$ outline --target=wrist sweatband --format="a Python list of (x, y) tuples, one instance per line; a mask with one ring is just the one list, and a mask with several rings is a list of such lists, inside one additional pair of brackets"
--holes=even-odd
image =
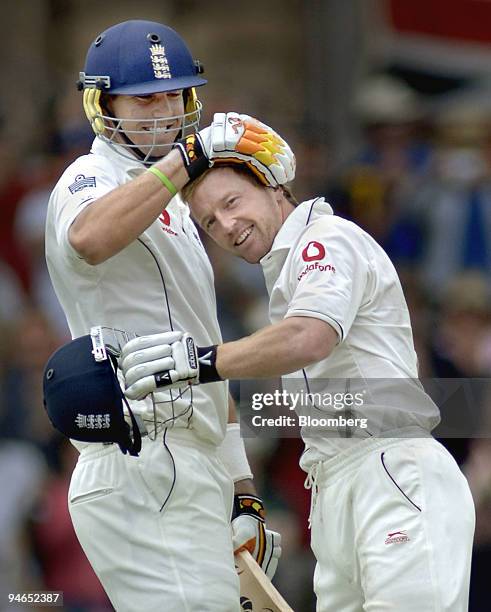
[(216, 367), (217, 349), (217, 345), (205, 347), (197, 347), (199, 370), (199, 382), (203, 384), (212, 382), (221, 381), (223, 380), (217, 371)]
[(240, 436), (240, 425), (237, 423), (228, 423), (225, 437), (218, 449), (218, 456), (221, 461), (234, 482), (246, 479), (252, 479), (253, 477), (246, 454), (243, 440)]
[(264, 524), (265, 520), (265, 511), (263, 502), (259, 497), (249, 494), (236, 494), (234, 497), (234, 504), (232, 514), (232, 521), (239, 515), (247, 515), (252, 516)]
[(210, 162), (203, 149), (199, 135), (200, 134), (191, 134), (175, 143), (173, 147), (178, 149), (190, 180), (193, 181), (206, 171), (210, 166)]
[(153, 166), (148, 169), (148, 171), (158, 178), (170, 193), (173, 197), (176, 195), (178, 190), (169, 178), (160, 170), (154, 166)]

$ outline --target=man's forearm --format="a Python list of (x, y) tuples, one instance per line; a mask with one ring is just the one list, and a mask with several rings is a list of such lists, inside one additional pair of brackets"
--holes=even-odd
[[(291, 317), (240, 340), (212, 347), (196, 347), (190, 334), (179, 332), (165, 332), (133, 339), (123, 347), (120, 366), (123, 372), (126, 386), (125, 394), (128, 399), (141, 399), (158, 388), (172, 385), (181, 386), (186, 383), (211, 383), (225, 379), (271, 378), (294, 372), (328, 357), (338, 342), (337, 333), (330, 324), (318, 318), (304, 317)], [(160, 358), (168, 356), (172, 355), (171, 368), (162, 370)], [(229, 417), (229, 429), (234, 424), (233, 413)]]
[[(116, 188), (89, 205), (76, 219), (70, 228), (69, 237), (71, 245), (87, 262), (95, 265), (114, 255), (130, 244), (154, 222), (173, 196), (156, 176), (148, 172), (143, 172), (143, 174), (126, 184)], [(179, 151), (172, 151), (162, 160), (155, 165), (170, 179), (178, 191), (187, 183), (188, 177)]]
[(252, 335), (233, 342), (226, 343), (219, 346), (217, 350), (216, 367), (219, 374), (223, 379), (271, 378), (297, 371), (328, 356), (337, 342), (337, 334), (331, 326), (318, 319), (303, 317), (290, 317), (277, 324), (269, 326)]

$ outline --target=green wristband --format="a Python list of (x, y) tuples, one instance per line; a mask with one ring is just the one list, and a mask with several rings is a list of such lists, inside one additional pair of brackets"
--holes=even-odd
[(173, 196), (177, 195), (178, 190), (169, 178), (160, 170), (154, 166), (152, 166), (147, 170), (158, 178), (171, 194)]

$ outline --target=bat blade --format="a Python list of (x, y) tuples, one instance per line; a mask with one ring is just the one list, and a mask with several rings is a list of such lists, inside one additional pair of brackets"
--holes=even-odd
[(244, 550), (235, 554), (235, 562), (240, 581), (241, 604), (243, 612), (294, 612), (293, 610), (273, 585), (269, 579), (248, 551)]

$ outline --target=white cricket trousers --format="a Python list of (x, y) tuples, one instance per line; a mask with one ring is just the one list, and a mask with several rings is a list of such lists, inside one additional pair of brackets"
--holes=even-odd
[(313, 488), (313, 499), (311, 543), (317, 562), (314, 577), (314, 587), (317, 597), (317, 612), (467, 612), (472, 548), (475, 520), (474, 505), (466, 479), (447, 450), (433, 438), (376, 440), (367, 445), (362, 443), (330, 460), (317, 464), (317, 491)]
[(176, 429), (166, 431), (166, 449), (161, 432), (155, 442), (146, 437), (142, 441), (142, 450), (138, 458), (123, 454), (117, 445), (91, 445), (82, 451), (72, 476), (69, 492), (69, 508), (74, 528), (85, 553), (106, 591), (117, 612), (240, 612), (239, 583), (234, 564), (230, 520), (233, 497), (233, 483), (216, 454), (216, 447), (197, 441), (189, 430)]

